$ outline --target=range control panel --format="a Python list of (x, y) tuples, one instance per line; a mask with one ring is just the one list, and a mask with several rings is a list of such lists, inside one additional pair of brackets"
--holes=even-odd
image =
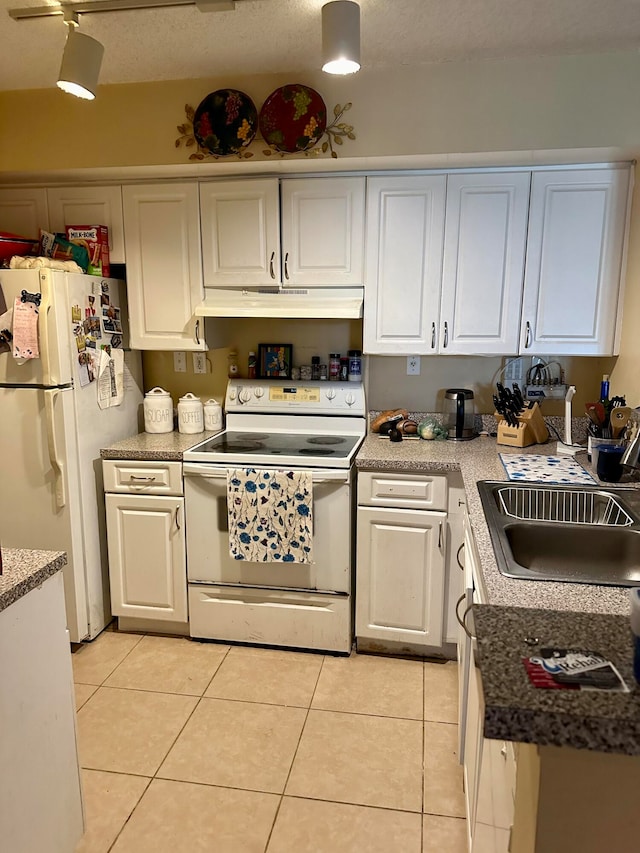
[(366, 412), (363, 383), (357, 382), (266, 380), (230, 380), (227, 387), (225, 406), (227, 412), (247, 412), (292, 413), (297, 412), (305, 414), (329, 415), (336, 414), (364, 417)]

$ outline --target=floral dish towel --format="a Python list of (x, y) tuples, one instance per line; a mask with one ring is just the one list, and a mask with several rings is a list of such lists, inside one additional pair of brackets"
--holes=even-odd
[(500, 454), (499, 455), (509, 480), (518, 480), (528, 482), (537, 482), (553, 484), (573, 484), (596, 485), (596, 481), (573, 457), (561, 456), (551, 456), (531, 454)]
[(227, 470), (227, 490), (229, 545), (230, 554), (234, 559), (256, 562), (271, 562), (312, 563), (313, 505), (312, 474), (308, 471), (290, 471), (267, 469), (240, 468)]

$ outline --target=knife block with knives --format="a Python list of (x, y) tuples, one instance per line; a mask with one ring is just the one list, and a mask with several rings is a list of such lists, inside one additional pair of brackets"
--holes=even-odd
[[(511, 423), (507, 423), (505, 416), (495, 411), (495, 416), (497, 420), (497, 444), (518, 447), (525, 447), (535, 444), (545, 443), (550, 436), (537, 402), (532, 407), (523, 409), (519, 414), (511, 416)], [(513, 417), (517, 422), (514, 426)]]

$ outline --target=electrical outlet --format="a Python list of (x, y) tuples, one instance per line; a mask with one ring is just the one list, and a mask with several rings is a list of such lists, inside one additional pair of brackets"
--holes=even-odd
[(182, 351), (175, 351), (174, 354), (174, 372), (186, 373), (187, 369), (186, 362), (186, 353)]
[(406, 369), (407, 375), (420, 375), (421, 364), (421, 360), (420, 356), (407, 356), (407, 367)]
[(204, 352), (192, 352), (193, 364), (193, 370), (194, 374), (204, 374), (207, 372), (206, 357)]

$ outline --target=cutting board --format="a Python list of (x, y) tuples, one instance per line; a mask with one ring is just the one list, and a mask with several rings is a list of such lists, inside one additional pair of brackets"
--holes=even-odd
[(531, 454), (500, 454), (499, 455), (509, 480), (516, 480), (526, 482), (539, 482), (553, 484), (570, 484), (597, 485), (596, 480), (572, 457), (551, 456)]

